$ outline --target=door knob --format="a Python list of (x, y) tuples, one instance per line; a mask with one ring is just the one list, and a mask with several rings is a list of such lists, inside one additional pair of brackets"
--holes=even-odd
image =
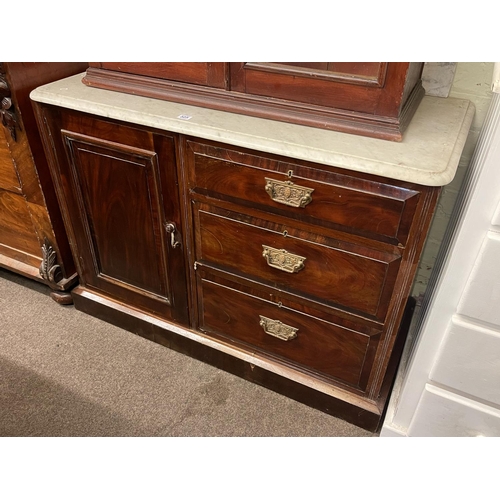
[(176, 248), (182, 244), (180, 242), (176, 240), (176, 233), (177, 231), (175, 223), (171, 222), (166, 222), (164, 226), (166, 231), (166, 232), (170, 234), (170, 243), (172, 248)]

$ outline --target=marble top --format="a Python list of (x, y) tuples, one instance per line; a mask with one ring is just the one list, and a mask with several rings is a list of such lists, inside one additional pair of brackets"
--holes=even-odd
[(475, 110), (474, 105), (469, 100), (425, 96), (404, 135), (403, 141), (399, 143), (281, 122), (111, 91), (89, 87), (81, 82), (84, 73), (36, 88), (30, 95), (34, 101), (50, 104), (163, 130), (180, 133), (252, 149), (410, 182), (432, 186), (446, 185), (454, 178)]

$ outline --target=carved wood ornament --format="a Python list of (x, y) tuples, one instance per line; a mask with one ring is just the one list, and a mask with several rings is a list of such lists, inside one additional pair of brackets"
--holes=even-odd
[(0, 99), (1, 97), (0, 110), (2, 125), (8, 129), (13, 140), (16, 141), (16, 128), (20, 127), (14, 111), (13, 103), (12, 102), (10, 89), (1, 62), (0, 65)]
[(57, 284), (63, 278), (61, 269), (57, 262), (57, 255), (53, 248), (50, 244), (46, 237), (44, 243), (41, 248), (42, 252), (42, 262), (39, 269), (41, 277), (46, 281), (53, 284)]

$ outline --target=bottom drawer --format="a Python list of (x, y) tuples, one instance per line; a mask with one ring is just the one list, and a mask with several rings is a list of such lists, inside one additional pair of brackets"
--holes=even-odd
[(287, 301), (282, 304), (271, 289), (275, 302), (256, 295), (250, 288), (239, 285), (233, 287), (230, 283), (202, 272), (199, 277), (199, 327), (202, 331), (219, 335), (242, 342), (252, 349), (272, 356), (295, 366), (336, 380), (365, 392), (373, 362), (376, 346), (380, 336), (380, 330), (373, 329), (366, 334), (337, 324), (329, 320), (314, 315), (314, 310)]

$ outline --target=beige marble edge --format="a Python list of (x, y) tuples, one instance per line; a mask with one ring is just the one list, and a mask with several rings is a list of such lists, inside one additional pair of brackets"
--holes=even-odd
[(432, 184), (426, 184), (432, 186), (443, 186), (449, 184), (455, 176), (458, 166), (472, 123), (475, 113), (475, 105), (470, 101), (468, 101), (468, 107), (458, 135), (457, 136), (447, 167), (442, 171), (437, 173), (437, 182)]
[[(454, 178), (475, 110), (474, 105), (469, 101), (460, 100), (467, 104), (460, 130), (456, 138), (447, 162), (441, 170), (422, 170), (407, 164), (396, 164), (384, 161), (379, 158), (374, 160), (367, 156), (339, 153), (323, 148), (289, 142), (282, 138), (275, 139), (235, 130), (226, 130), (218, 123), (214, 125), (192, 121), (184, 121), (176, 117), (156, 114), (150, 110), (147, 113), (112, 103), (120, 98), (114, 92), (88, 87), (81, 82), (84, 73), (35, 89), (30, 96), (33, 100), (119, 120), (221, 142), (233, 145), (291, 157), (385, 177), (432, 186), (442, 186), (448, 184)], [(72, 85), (79, 82), (83, 96), (94, 93), (101, 93), (101, 98), (95, 102), (88, 97), (81, 98), (64, 94), (65, 88), (61, 88), (56, 91), (55, 87), (63, 85), (66, 80)], [(138, 99), (149, 105), (157, 103), (159, 107), (167, 105), (162, 101), (133, 95), (121, 94), (126, 99), (139, 104)], [(188, 111), (207, 113), (207, 109), (176, 103), (168, 103), (175, 107)], [(102, 97), (102, 93), (111, 92), (109, 103), (103, 102)], [(362, 138), (368, 146), (370, 140), (380, 148), (380, 140)], [(245, 120), (258, 124), (262, 119), (244, 116)], [(282, 123), (282, 127), (291, 127), (296, 132), (300, 126)], [(215, 115), (220, 117), (228, 113), (210, 110)], [(269, 119), (262, 122), (269, 124)], [(309, 126), (303, 129), (310, 131)]]

